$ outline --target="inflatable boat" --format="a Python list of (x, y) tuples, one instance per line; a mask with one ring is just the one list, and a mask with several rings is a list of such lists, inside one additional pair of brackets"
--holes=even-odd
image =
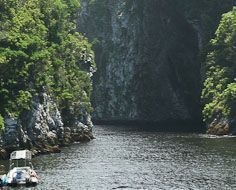
[(38, 184), (38, 176), (36, 172), (33, 168), (32, 161), (31, 163), (32, 156), (31, 151), (27, 150), (21, 150), (19, 151), (15, 151), (11, 153), (10, 157), (10, 161), (9, 172), (3, 176), (2, 177), (2, 185), (15, 186), (19, 185), (34, 186)]

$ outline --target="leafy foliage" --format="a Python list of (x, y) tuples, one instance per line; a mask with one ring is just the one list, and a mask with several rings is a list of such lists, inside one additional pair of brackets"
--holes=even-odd
[[(30, 0), (26, 1), (22, 0), (0, 0), (0, 18), (1, 22), (0, 31), (0, 98), (1, 105), (0, 112), (3, 115), (10, 114), (17, 117), (23, 112), (30, 109), (32, 98), (43, 92), (49, 93), (56, 99), (58, 104), (61, 109), (67, 109), (76, 108), (73, 113), (78, 115), (82, 114), (80, 110), (85, 109), (88, 113), (92, 110), (90, 102), (91, 87), (91, 80), (89, 76), (88, 69), (84, 69), (81, 65), (88, 64), (83, 56), (81, 59), (82, 51), (86, 51), (86, 55), (93, 57), (94, 55), (86, 38), (76, 31), (76, 23), (77, 11), (79, 7), (78, 1), (74, 0)], [(95, 67), (95, 63), (93, 62), (88, 66)]]
[(2, 116), (0, 114), (0, 132), (4, 130), (4, 120)]
[(204, 83), (204, 88), (202, 92), (202, 98), (205, 104), (203, 112), (204, 117), (206, 121), (213, 121), (214, 117), (221, 116), (232, 117), (236, 112), (236, 50), (236, 7), (231, 12), (224, 14), (221, 21), (219, 26), (216, 32), (216, 37), (211, 40), (211, 50), (208, 54), (207, 59), (207, 72), (206, 79)]
[(179, 2), (181, 6), (185, 8), (185, 12), (186, 12), (191, 21), (200, 26), (203, 31), (204, 29), (204, 34), (205, 40), (204, 38), (204, 43), (207, 43), (214, 34), (214, 32), (216, 29), (221, 18), (220, 17), (224, 12), (228, 12), (232, 7), (232, 0), (223, 0), (225, 1), (219, 0), (200, 0), (202, 1), (196, 0), (190, 0), (192, 1), (187, 0), (183, 0), (181, 1), (175, 0), (177, 4)]

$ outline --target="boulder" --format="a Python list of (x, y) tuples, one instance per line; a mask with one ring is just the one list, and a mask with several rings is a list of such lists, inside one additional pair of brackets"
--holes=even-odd
[(207, 131), (208, 134), (217, 135), (230, 135), (231, 133), (232, 120), (224, 118), (217, 118), (219, 119), (214, 119), (212, 123), (210, 123)]

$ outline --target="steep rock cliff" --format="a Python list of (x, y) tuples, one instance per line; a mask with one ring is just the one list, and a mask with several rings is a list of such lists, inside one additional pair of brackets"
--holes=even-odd
[(94, 41), (98, 71), (94, 78), (94, 88), (93, 99), (95, 111), (94, 116), (94, 120), (111, 121), (115, 120), (124, 121), (201, 121), (201, 107), (200, 100), (201, 82), (204, 71), (200, 54), (204, 49), (206, 43), (214, 33), (222, 13), (230, 9), (233, 1), (228, 0), (223, 2), (218, 0), (212, 2), (204, 1), (153, 0), (147, 1), (141, 0), (137, 1), (133, 0), (125, 1), (120, 0), (114, 1), (103, 0), (95, 1), (81, 0), (82, 9), (81, 10), (80, 29), (89, 39)]
[(92, 139), (91, 129), (92, 125), (90, 117), (92, 110), (90, 98), (92, 87), (91, 77), (96, 69), (94, 58), (94, 54), (91, 49), (91, 45), (86, 38), (75, 30), (79, 6), (79, 2), (75, 1), (53, 0), (47, 0), (27, 1), (15, 0), (13, 1), (0, 1), (1, 38), (0, 39), (0, 119), (0, 158), (3, 152), (8, 153), (16, 149), (21, 149), (25, 148), (30, 149), (35, 153), (55, 151), (59, 151), (59, 145), (66, 145), (75, 141), (84, 141)]
[(91, 118), (89, 114), (84, 114), (84, 118), (81, 120), (75, 119), (68, 125), (64, 123), (63, 116), (59, 110), (53, 98), (46, 93), (42, 93), (39, 97), (35, 97), (32, 103), (32, 109), (29, 111), (24, 113), (22, 117), (17, 119), (10, 117), (5, 118), (5, 128), (4, 133), (1, 134), (0, 139), (0, 158), (6, 158), (8, 153), (12, 151), (24, 148), (29, 149), (35, 154), (41, 153), (56, 152), (60, 151), (59, 146), (62, 146), (70, 144), (76, 141), (88, 141), (93, 139), (92, 130), (92, 125)]

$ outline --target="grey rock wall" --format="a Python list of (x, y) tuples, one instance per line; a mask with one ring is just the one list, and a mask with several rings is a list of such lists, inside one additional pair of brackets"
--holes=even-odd
[(79, 23), (82, 27), (81, 30), (91, 39), (96, 37), (99, 42), (95, 47), (97, 65), (98, 69), (94, 79), (94, 89), (93, 100), (95, 109), (94, 118), (97, 120), (116, 120), (141, 121), (191, 120), (200, 118), (199, 94), (200, 93), (199, 76), (200, 66), (198, 62), (198, 36), (192, 25), (187, 22), (182, 13), (164, 1), (150, 1), (148, 4), (143, 1), (124, 1), (119, 0), (104, 2), (104, 6), (105, 12), (97, 18), (97, 13), (96, 4), (89, 5), (87, 1), (82, 1), (82, 17)]
[(207, 43), (214, 33), (222, 13), (228, 11), (232, 6), (232, 0), (227, 0), (223, 3), (219, 0), (212, 2), (203, 0), (199, 1), (175, 0), (131, 0), (127, 1), (119, 0), (114, 1), (106, 0), (100, 0), (94, 1), (80, 0), (82, 6), (78, 22), (80, 31), (84, 33), (89, 39), (95, 43), (96, 62), (98, 69), (94, 77), (94, 84), (93, 103), (95, 110), (93, 118), (98, 121), (152, 121), (156, 122), (177, 121), (201, 121), (201, 104), (200, 99), (201, 85), (204, 75), (204, 49)]
[(23, 149), (30, 149), (35, 154), (53, 152), (60, 152), (59, 146), (68, 145), (76, 141), (88, 141), (93, 139), (92, 130), (93, 123), (92, 125), (90, 114), (84, 118), (83, 123), (79, 120), (75, 120), (71, 126), (65, 126), (63, 122), (62, 116), (54, 100), (46, 93), (41, 93), (40, 97), (35, 97), (32, 103), (32, 109), (21, 116), (21, 119), (16, 119), (12, 117), (5, 118), (5, 130), (1, 137), (0, 146), (0, 157), (5, 158), (7, 154), (14, 150)]

